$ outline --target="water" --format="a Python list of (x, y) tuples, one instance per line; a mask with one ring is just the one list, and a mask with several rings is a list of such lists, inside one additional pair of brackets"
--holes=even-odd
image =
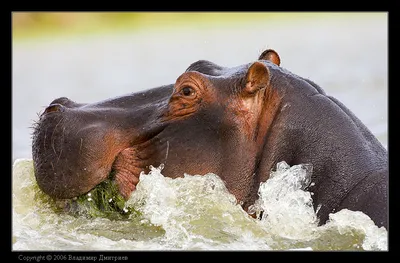
[(283, 162), (278, 164), (276, 171), (272, 173), (270, 180), (261, 184), (259, 192), (260, 198), (254, 207), (254, 211), (264, 210), (259, 219), (251, 218), (236, 201), (235, 197), (229, 193), (221, 179), (216, 174), (196, 175), (186, 175), (182, 178), (173, 179), (162, 176), (162, 168), (153, 168), (149, 174), (141, 174), (137, 188), (125, 205), (136, 210), (127, 217), (118, 219), (99, 216), (92, 218), (82, 214), (73, 215), (62, 212), (55, 212), (55, 207), (48, 197), (40, 191), (34, 179), (32, 159), (19, 159), (13, 165), (13, 250), (33, 250), (37, 251), (60, 250), (78, 251), (85, 250), (195, 250), (316, 250), (320, 251), (345, 250), (357, 251), (370, 250), (379, 251), (388, 249), (388, 233), (384, 227), (378, 228), (368, 216), (358, 211), (342, 210), (330, 215), (330, 220), (324, 226), (318, 226), (318, 220), (312, 206), (311, 193), (303, 189), (309, 185), (312, 169), (304, 165), (289, 166)]
[[(78, 102), (93, 102), (173, 82), (194, 61), (206, 59), (224, 66), (234, 66), (255, 60), (265, 48), (274, 48), (281, 56), (281, 66), (320, 85), (327, 93), (339, 99), (361, 119), (385, 147), (387, 147), (387, 14), (355, 14), (348, 13), (316, 18), (287, 21), (277, 20), (227, 25), (193, 26), (178, 29), (152, 30), (95, 36), (85, 36), (13, 43), (12, 104), (13, 208), (13, 250), (298, 250), (387, 250), (387, 230), (376, 227), (366, 215), (358, 212), (343, 210), (333, 214), (326, 225), (318, 227), (311, 204), (310, 193), (304, 190), (308, 177), (301, 167), (282, 168), (270, 181), (260, 187), (260, 200), (254, 207), (255, 211), (264, 209), (263, 219), (257, 220), (248, 217), (222, 185), (217, 175), (188, 176), (173, 180), (162, 177), (162, 171), (156, 169), (142, 178), (138, 189), (129, 201), (129, 205), (139, 211), (124, 219), (113, 220), (103, 217), (89, 218), (55, 212), (51, 202), (39, 190), (33, 178), (31, 155), (31, 125), (48, 103), (58, 97), (65, 96)], [(272, 198), (275, 194), (279, 199)]]

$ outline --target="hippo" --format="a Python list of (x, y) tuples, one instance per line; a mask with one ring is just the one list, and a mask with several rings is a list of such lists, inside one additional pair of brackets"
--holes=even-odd
[(312, 194), (313, 204), (317, 214), (319, 226), (325, 224), (329, 218), (329, 214), (344, 209), (363, 212), (371, 218), (377, 226), (388, 228), (388, 152), (366, 126), (341, 102), (325, 93), (323, 89), (312, 81), (297, 75), (280, 66), (281, 58), (275, 50), (267, 49), (253, 62), (234, 67), (224, 67), (207, 60), (200, 60), (193, 63), (178, 77), (175, 83), (105, 100), (95, 103), (78, 103), (65, 97), (54, 99), (40, 115), (34, 126), (32, 141), (32, 153), (35, 178), (40, 189), (55, 200), (73, 198), (88, 192), (106, 179), (112, 178), (124, 198), (129, 199), (139, 181), (140, 172), (148, 173), (151, 166), (163, 166), (163, 175), (172, 178), (182, 177), (186, 174), (216, 174), (222, 179), (230, 193), (234, 195), (242, 208), (250, 214), (250, 208), (259, 197), (258, 190), (261, 183), (266, 181), (279, 162), (284, 161), (289, 165), (312, 164), (311, 184), (308, 189)]

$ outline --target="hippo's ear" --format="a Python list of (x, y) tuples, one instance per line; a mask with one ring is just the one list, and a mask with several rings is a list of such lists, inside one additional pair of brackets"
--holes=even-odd
[(254, 94), (261, 89), (267, 87), (269, 83), (270, 75), (269, 71), (266, 65), (262, 63), (257, 61), (252, 64), (249, 68), (246, 75), (246, 85), (244, 89), (244, 91), (247, 95), (251, 95)]
[(268, 60), (275, 64), (279, 66), (280, 64), (280, 58), (277, 52), (271, 49), (267, 49), (259, 56), (258, 60)]

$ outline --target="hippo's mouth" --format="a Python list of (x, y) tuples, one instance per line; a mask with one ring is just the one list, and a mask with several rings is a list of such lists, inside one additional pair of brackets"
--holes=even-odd
[(155, 152), (161, 149), (157, 143), (158, 139), (154, 135), (152, 137), (142, 141), (142, 142), (130, 147), (124, 149), (116, 154), (115, 158), (112, 164), (106, 180), (111, 180), (117, 187), (119, 194), (126, 200), (128, 200), (139, 182), (141, 172), (148, 173), (151, 165), (159, 165), (160, 163), (154, 160)]
[(141, 168), (143, 164), (143, 160), (140, 160), (140, 156), (136, 147), (131, 147), (123, 150), (117, 154), (109, 172), (100, 183), (96, 185), (89, 191), (71, 198), (55, 200), (57, 208), (65, 212), (75, 214), (82, 214), (95, 217), (98, 216), (117, 217), (121, 215), (126, 216), (132, 212), (132, 208), (125, 206), (126, 202), (130, 197), (133, 191), (135, 191), (138, 183), (140, 174), (142, 171), (146, 172), (147, 167)]
[(70, 199), (55, 200), (56, 210), (61, 211), (75, 215), (83, 215), (91, 217), (106, 217), (112, 219), (124, 218), (129, 215), (134, 211), (132, 207), (127, 206), (125, 198), (120, 193), (116, 183), (112, 178), (112, 174), (110, 177), (94, 187), (93, 189), (86, 193)]
[(143, 162), (139, 156), (137, 149), (133, 147), (127, 148), (120, 152), (115, 159), (109, 177), (114, 180), (118, 188), (119, 192), (125, 200), (128, 200), (132, 192), (136, 189), (136, 185), (138, 184), (139, 180), (140, 173), (145, 170)]

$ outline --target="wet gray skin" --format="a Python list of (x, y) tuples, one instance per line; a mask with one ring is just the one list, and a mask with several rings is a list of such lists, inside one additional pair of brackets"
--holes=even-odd
[(378, 226), (387, 226), (387, 190), (388, 174), (387, 151), (360, 120), (336, 99), (326, 95), (319, 86), (280, 67), (280, 58), (274, 50), (265, 50), (256, 61), (233, 68), (221, 67), (211, 62), (202, 60), (194, 63), (172, 84), (91, 104), (78, 103), (63, 97), (52, 101), (41, 115), (34, 128), (32, 150), (36, 180), (43, 191), (57, 200), (71, 198), (88, 192), (111, 175), (116, 182), (122, 195), (127, 199), (135, 189), (141, 172), (149, 172), (149, 165), (157, 166), (164, 164), (163, 175), (171, 178), (182, 177), (184, 173), (193, 174), (215, 173), (220, 176), (228, 188), (245, 210), (258, 198), (257, 192), (260, 183), (266, 181), (277, 162), (285, 161), (290, 165), (311, 163), (313, 168), (312, 184), (308, 190), (313, 192), (314, 205), (321, 224), (327, 221), (329, 213), (345, 208), (362, 211), (371, 217)]

